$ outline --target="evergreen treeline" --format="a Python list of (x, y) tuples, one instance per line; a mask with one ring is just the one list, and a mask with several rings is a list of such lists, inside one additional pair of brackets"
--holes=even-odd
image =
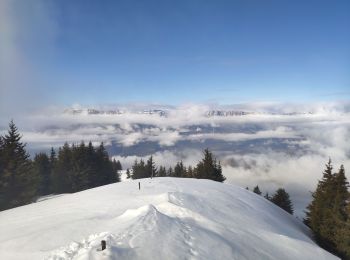
[(91, 142), (86, 146), (83, 141), (79, 146), (66, 144), (58, 150), (58, 155), (52, 148), (50, 155), (43, 153), (36, 154), (33, 160), (30, 160), (29, 155), (25, 149), (25, 144), (21, 142), (21, 136), (12, 120), (9, 125), (8, 133), (0, 137), (0, 210), (3, 210), (23, 205), (32, 202), (36, 197), (56, 193), (65, 193), (75, 192), (119, 181), (118, 170), (122, 169), (120, 162), (115, 160), (111, 161), (103, 144), (96, 148), (92, 146)]
[(129, 170), (127, 173), (128, 177), (135, 179), (143, 178), (156, 177), (177, 177), (188, 178), (209, 179), (220, 182), (222, 182), (226, 179), (222, 173), (222, 169), (220, 164), (209, 150), (210, 149), (205, 149), (203, 153), (203, 159), (197, 163), (196, 167), (192, 168), (191, 166), (187, 167), (184, 165), (182, 161), (178, 162), (174, 167), (170, 167), (167, 169), (163, 166), (156, 167), (152, 156), (145, 162), (142, 158), (140, 161), (136, 160), (135, 161), (132, 167), (132, 174)]
[[(293, 209), (293, 205), (289, 195), (283, 188), (280, 188), (276, 190), (276, 191), (271, 198), (267, 192), (264, 197), (272, 202), (276, 205), (283, 209), (292, 215), (293, 215), (294, 210)], [(259, 195), (262, 195), (262, 191), (261, 193), (259, 186), (258, 185), (254, 187), (253, 192)], [(248, 186), (246, 189), (249, 190)]]
[[(47, 193), (68, 193), (75, 192), (108, 184), (120, 181), (118, 171), (122, 169), (120, 162), (113, 160), (112, 162), (102, 142), (99, 147), (95, 148), (93, 147), (91, 142), (86, 146), (84, 142), (77, 146), (73, 144), (70, 147), (66, 142), (62, 148), (59, 148), (57, 157), (54, 150), (51, 151), (50, 160), (45, 153), (40, 156), (47, 157), (44, 161), (48, 160), (51, 166), (48, 172), (38, 172), (42, 180), (47, 180), (48, 174), (51, 178), (48, 179), (50, 189)], [(34, 162), (36, 162), (35, 157)]]
[(316, 190), (312, 194), (313, 199), (307, 208), (306, 215), (304, 222), (313, 230), (316, 241), (327, 250), (336, 254), (344, 259), (350, 259), (350, 194), (348, 190), (349, 184), (346, 178), (343, 164), (337, 172), (333, 172), (333, 167), (330, 159), (323, 173), (323, 177), (318, 183)]

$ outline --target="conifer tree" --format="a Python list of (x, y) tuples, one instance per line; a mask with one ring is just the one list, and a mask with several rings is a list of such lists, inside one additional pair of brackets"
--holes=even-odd
[(220, 161), (217, 163), (215, 159), (215, 174), (213, 179), (214, 181), (223, 182), (227, 179), (226, 178), (222, 173), (222, 169)]
[(38, 176), (39, 180), (37, 193), (40, 197), (41, 196), (47, 195), (51, 193), (51, 166), (49, 157), (44, 153), (40, 153), (35, 155), (33, 163), (34, 173)]
[(329, 201), (330, 199), (328, 196), (332, 191), (333, 175), (332, 172), (333, 167), (331, 163), (331, 159), (330, 158), (327, 164), (326, 163), (326, 168), (323, 174), (322, 180), (319, 181), (315, 192), (312, 193), (312, 197), (313, 199), (311, 203), (307, 206), (306, 215), (304, 222), (306, 224), (315, 232), (316, 238), (318, 236), (323, 216), (322, 212), (322, 208), (325, 206), (329, 208), (331, 204)]
[(335, 193), (333, 210), (336, 215), (340, 220), (345, 221), (347, 216), (347, 210), (346, 208), (348, 203), (349, 195), (348, 189), (349, 185), (349, 183), (345, 175), (345, 170), (343, 165), (341, 165), (339, 170), (334, 176), (335, 187), (334, 191)]
[(0, 192), (0, 209), (2, 210), (23, 205), (30, 202), (34, 199), (37, 187), (38, 178), (34, 174), (31, 161), (30, 162), (29, 155), (25, 149), (25, 144), (21, 142), (21, 136), (18, 131), (18, 130), (13, 121), (9, 122), (9, 129), (6, 135), (1, 138), (0, 151)]
[(254, 187), (253, 192), (259, 195), (263, 194), (262, 193), (260, 190), (258, 185)]
[(350, 194), (348, 190), (349, 184), (346, 178), (345, 174), (345, 170), (343, 165), (341, 165), (340, 169), (334, 176), (336, 188), (335, 189), (335, 200), (333, 210), (333, 219), (335, 232), (334, 237), (334, 242), (336, 250), (339, 256), (345, 259), (350, 259)]
[(126, 171), (127, 179), (130, 179), (131, 177), (130, 171), (129, 167)]
[(49, 159), (50, 167), (50, 185), (49, 189), (50, 193), (52, 193), (54, 192), (53, 181), (54, 171), (56, 167), (57, 161), (57, 156), (55, 151), (53, 147), (51, 147)]
[(195, 178), (195, 174), (193, 169), (192, 166), (188, 166), (187, 170), (187, 174), (186, 177), (191, 178)]
[(272, 198), (270, 197), (268, 192), (266, 192), (266, 194), (264, 196), (265, 199), (270, 200)]
[(172, 177), (174, 176), (174, 173), (172, 167), (169, 167), (167, 172), (167, 176)]
[(91, 174), (93, 170), (91, 166), (91, 161), (90, 163), (87, 159), (87, 149), (84, 142), (82, 141), (79, 146), (73, 146), (71, 152), (72, 150), (72, 167), (70, 172), (71, 174), (71, 182), (72, 192), (75, 192), (87, 189), (90, 187), (89, 182), (89, 177)]
[[(350, 259), (350, 201), (347, 206), (347, 210), (346, 215), (347, 215), (347, 219), (339, 229), (337, 230), (335, 238), (337, 247), (338, 255), (344, 259)], [(349, 201), (350, 199), (350, 194), (349, 196)]]
[(313, 199), (307, 208), (305, 223), (313, 230), (317, 242), (326, 249), (344, 258), (350, 258), (350, 256), (347, 252), (349, 249), (347, 244), (343, 240), (348, 238), (347, 235), (349, 232), (347, 222), (349, 218), (347, 210), (349, 200), (348, 183), (345, 176), (345, 171), (343, 166), (341, 166), (338, 172), (333, 174), (331, 160), (326, 165), (326, 169), (323, 174), (323, 178), (319, 182), (315, 191), (312, 195)]
[(186, 177), (186, 175), (187, 175), (185, 166), (184, 166), (182, 161), (179, 162), (178, 161), (174, 168), (174, 177)]
[(56, 153), (53, 147), (51, 147), (50, 156), (49, 161), (50, 159), (50, 163), (52, 169), (53, 168), (56, 161), (57, 160)]
[(335, 180), (334, 176), (332, 172), (333, 168), (330, 158), (327, 164), (326, 163), (326, 168), (323, 174), (322, 180), (320, 180), (317, 186), (316, 190), (312, 195), (313, 199), (311, 203), (308, 205), (306, 214), (305, 223), (310, 226), (314, 233), (316, 241), (322, 246), (329, 250), (335, 246), (331, 239), (329, 237), (334, 231), (334, 227), (329, 226), (331, 223), (333, 218), (332, 215), (332, 209), (334, 206), (334, 199), (335, 191), (334, 193)]
[(289, 195), (283, 188), (279, 188), (273, 196), (272, 195), (271, 202), (272, 202), (289, 213), (292, 214), (293, 214), (293, 206)]
[(118, 171), (122, 170), (122, 166), (119, 160), (112, 159), (114, 160), (112, 160), (113, 166), (114, 171)]
[(345, 257), (344, 253), (344, 249), (341, 245), (344, 238), (342, 236), (343, 228), (346, 227), (347, 213), (347, 207), (349, 195), (348, 190), (348, 184), (347, 180), (345, 176), (345, 170), (342, 164), (338, 172), (333, 174), (333, 179), (330, 185), (332, 185), (332, 189), (329, 190), (329, 196), (331, 196), (331, 200), (330, 202), (331, 208), (326, 208), (322, 210), (324, 213), (324, 217), (323, 222), (320, 229), (319, 238), (320, 244), (330, 251), (337, 254), (342, 257)]
[(152, 157), (151, 155), (147, 161), (146, 168), (145, 177), (153, 177), (157, 175), (157, 169), (155, 165), (155, 163), (153, 159), (153, 155)]
[(98, 158), (97, 153), (94, 147), (93, 146), (91, 140), (86, 148), (85, 154), (85, 160), (86, 160), (85, 164), (87, 168), (88, 181), (90, 189), (91, 188), (96, 187), (102, 185), (100, 184), (101, 182), (100, 177), (101, 175), (99, 167), (101, 164), (101, 158)]
[(159, 168), (157, 176), (160, 177), (166, 177), (167, 172), (166, 174), (166, 168), (162, 166), (159, 166)]
[(57, 161), (52, 173), (52, 182), (53, 192), (58, 194), (61, 193), (68, 193), (72, 192), (71, 178), (72, 166), (72, 153), (71, 149), (68, 144), (69, 143), (65, 143), (62, 148), (59, 148), (58, 154)]
[(150, 176), (147, 174), (147, 170), (146, 165), (143, 159), (142, 160), (141, 158), (139, 163), (136, 159), (133, 166), (132, 167), (133, 172), (132, 174), (132, 178), (135, 179), (146, 178)]
[(113, 173), (113, 168), (112, 163), (111, 163), (107, 152), (104, 146), (103, 141), (98, 148), (96, 152), (97, 152), (97, 163), (100, 174), (100, 176), (99, 181), (100, 179), (99, 186), (104, 185), (118, 181), (117, 180), (117, 175)]
[(210, 179), (215, 181), (222, 182), (226, 179), (223, 175), (222, 173), (222, 169), (220, 163), (221, 162), (217, 163), (216, 159), (214, 158), (212, 153), (208, 150), (210, 149), (205, 149), (203, 153), (204, 157), (197, 165), (196, 170), (196, 178), (206, 179)]
[(138, 179), (140, 178), (139, 174), (140, 176), (139, 171), (139, 164), (137, 159), (135, 159), (134, 164), (132, 166), (132, 171), (131, 178), (134, 179)]
[(116, 176), (114, 181), (117, 182), (121, 181), (120, 180), (120, 176), (119, 172), (122, 170), (122, 166), (119, 160), (117, 161), (114, 159), (112, 160), (113, 172), (115, 175)]

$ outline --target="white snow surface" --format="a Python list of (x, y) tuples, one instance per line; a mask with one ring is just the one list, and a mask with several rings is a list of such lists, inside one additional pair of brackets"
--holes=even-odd
[[(311, 240), (309, 230), (301, 222), (260, 196), (239, 187), (207, 180), (168, 178), (155, 178), (136, 180), (108, 185), (72, 194), (67, 194), (10, 210), (0, 212), (0, 259), (80, 259), (251, 259), (294, 259), (338, 259), (319, 247)], [(100, 251), (101, 240), (106, 240), (108, 249)], [(141, 184), (141, 190), (137, 189), (139, 180)]]

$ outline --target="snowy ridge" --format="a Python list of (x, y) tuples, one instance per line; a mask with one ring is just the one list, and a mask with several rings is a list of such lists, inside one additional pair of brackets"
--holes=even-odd
[[(170, 178), (158, 178), (131, 181), (109, 185), (40, 202), (0, 213), (1, 242), (0, 247), (0, 259), (80, 259), (248, 259), (338, 259), (320, 248), (310, 239), (308, 229), (299, 221), (260, 196), (235, 186), (205, 180)], [(101, 240), (107, 240), (107, 250), (100, 251)], [(138, 181), (141, 181), (141, 190), (138, 190)]]

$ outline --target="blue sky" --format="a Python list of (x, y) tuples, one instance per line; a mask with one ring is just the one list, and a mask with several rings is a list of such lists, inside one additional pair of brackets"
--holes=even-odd
[[(79, 103), (83, 104), (141, 102), (175, 104), (187, 102), (207, 102), (234, 103), (254, 101), (306, 102), (310, 101), (350, 99), (350, 1), (261, 1), (206, 1), (202, 0), (170, 1), (166, 0), (156, 1), (67, 1), (49, 1), (35, 0), (26, 2), (4, 0), (7, 20), (1, 34), (7, 45), (16, 55), (20, 54), (21, 58), (16, 66), (32, 72), (35, 77), (29, 76), (21, 84), (27, 85), (30, 93), (40, 93), (39, 103), (43, 100), (60, 104)], [(8, 78), (7, 83), (11, 85), (21, 75), (17, 73), (14, 79)], [(9, 60), (2, 59), (6, 65)], [(2, 47), (4, 53), (9, 51)]]

